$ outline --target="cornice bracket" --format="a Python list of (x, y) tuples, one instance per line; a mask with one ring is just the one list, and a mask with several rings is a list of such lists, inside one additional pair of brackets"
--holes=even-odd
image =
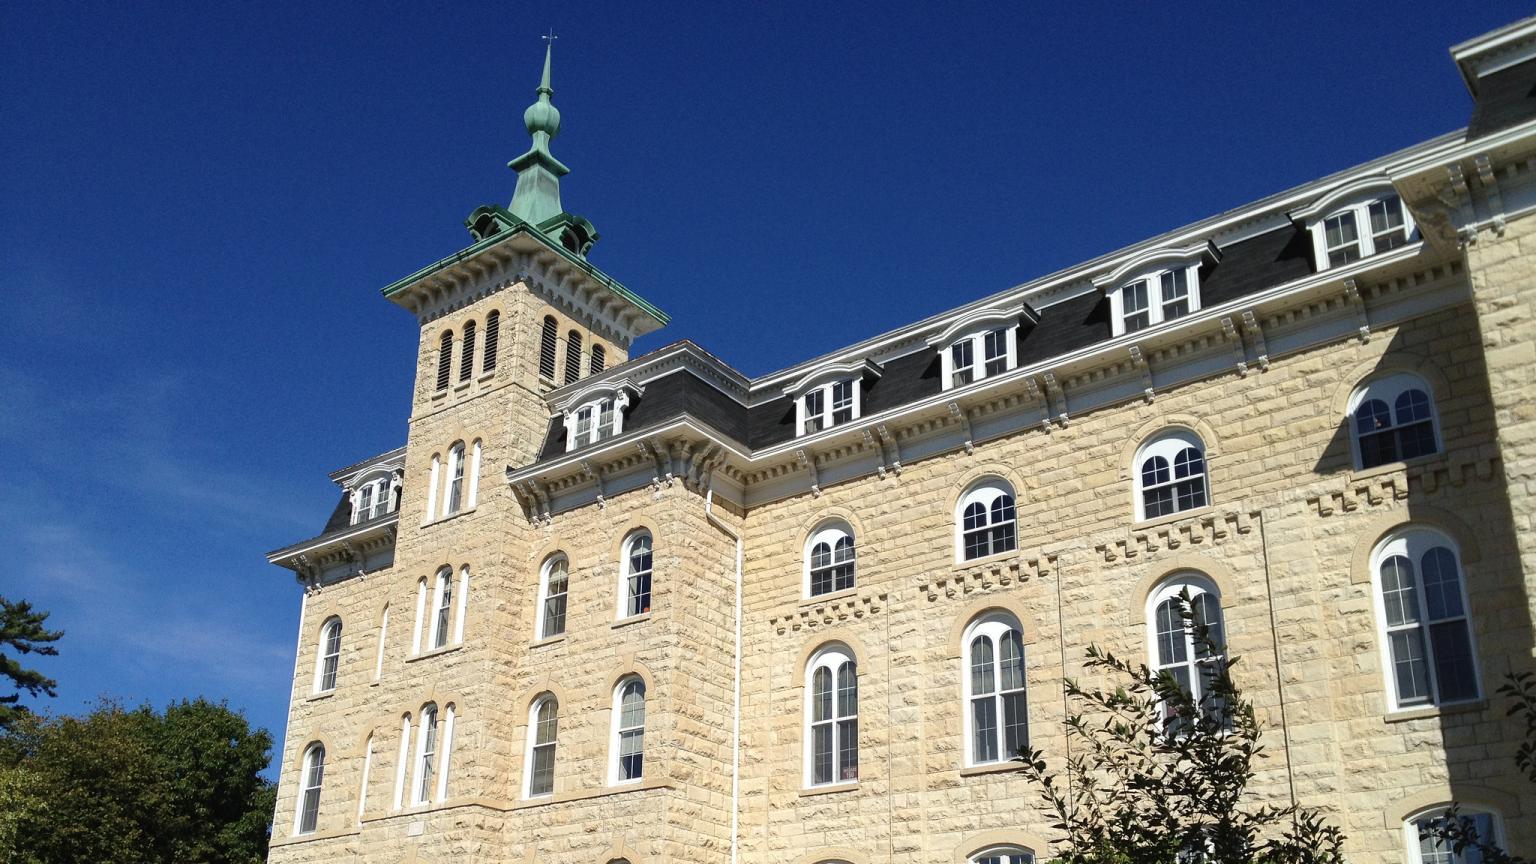
[(1483, 189), (1492, 225), (1496, 235), (1503, 237), (1506, 231), (1506, 220), (1500, 187), (1489, 156), (1487, 153), (1475, 156), (1474, 161), (1480, 183)]
[(802, 448), (795, 451), (795, 457), (800, 464), (809, 471), (811, 480), (811, 491), (814, 497), (820, 497), (819, 471), (813, 454), (808, 454), (806, 450)]
[(889, 467), (898, 477), (901, 472), (901, 457), (900, 448), (895, 436), (890, 433), (886, 425), (882, 423), (875, 427), (882, 444), (882, 454), (884, 458), (889, 447), (889, 455), (886, 460)]
[(1249, 370), (1244, 345), (1239, 332), (1231, 316), (1226, 316), (1221, 319), (1224, 337), (1231, 344), (1237, 371), (1240, 377), (1246, 377)]
[(1140, 372), (1145, 402), (1150, 405), (1154, 400), (1153, 380), (1148, 361), (1139, 345), (1131, 345), (1129, 349), (1132, 365)]
[[(956, 402), (952, 401), (947, 406), (949, 413), (961, 424), (964, 436), (963, 445), (966, 455), (972, 455), (974, 451), (974, 434), (968, 413)], [(1033, 385), (1033, 379), (1028, 379), (1030, 384)]]
[(1254, 343), (1256, 354), (1256, 360), (1260, 371), (1267, 371), (1269, 367), (1269, 361), (1266, 341), (1262, 329), (1257, 320), (1253, 310), (1246, 310), (1241, 313), (1241, 318), (1243, 322), (1243, 330)]
[(1370, 335), (1370, 326), (1365, 303), (1356, 279), (1350, 278), (1343, 281), (1343, 290), (1347, 300), (1354, 311), (1357, 325), (1358, 337), (1361, 344), (1369, 343)]
[(1055, 412), (1057, 424), (1064, 428), (1068, 425), (1069, 419), (1065, 394), (1053, 371), (1042, 372), (1041, 378), (1045, 385), (1045, 390), (1047, 397), (1047, 414)]

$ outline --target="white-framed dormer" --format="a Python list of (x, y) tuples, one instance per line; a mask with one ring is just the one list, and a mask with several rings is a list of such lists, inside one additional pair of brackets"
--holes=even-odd
[(862, 416), (866, 384), (881, 376), (881, 367), (865, 359), (824, 365), (812, 370), (784, 389), (785, 394), (794, 400), (796, 407), (796, 436), (810, 435), (832, 427), (852, 422)]
[(573, 393), (556, 406), (563, 416), (566, 435), (566, 452), (622, 434), (626, 410), (642, 390), (626, 379), (596, 382)]
[(941, 359), (941, 388), (948, 390), (1002, 374), (1017, 366), (1020, 324), (1037, 324), (1038, 316), (1026, 303), (1015, 303), (1004, 306), (975, 310), (955, 320), (925, 341), (937, 350)]
[(1309, 232), (1317, 272), (1348, 265), (1362, 259), (1407, 245), (1419, 236), (1416, 224), (1392, 182), (1385, 175), (1361, 179), (1338, 187), (1307, 207), (1292, 211), (1291, 218)]
[(1219, 261), (1221, 253), (1211, 241), (1207, 240), (1182, 247), (1168, 247), (1149, 250), (1124, 262), (1111, 271), (1094, 278), (1091, 283), (1109, 299), (1112, 334), (1116, 337), (1146, 329), (1185, 316), (1202, 308), (1200, 270), (1204, 264)]

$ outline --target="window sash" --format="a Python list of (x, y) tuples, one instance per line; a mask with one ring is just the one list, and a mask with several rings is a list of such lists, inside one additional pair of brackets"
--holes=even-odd
[(441, 576), (439, 584), (440, 600), (437, 610), (433, 641), (433, 648), (442, 647), (447, 644), (451, 619), (451, 613), (453, 598), (453, 584), (451, 574)]
[(333, 624), (326, 629), (326, 642), (323, 656), (319, 690), (323, 692), (335, 689), (337, 681), (339, 663), (341, 628), (339, 624)]
[(956, 342), (950, 347), (951, 359), (951, 386), (956, 387), (971, 383), (974, 378), (974, 343), (969, 337)]
[(1007, 372), (1009, 365), (1008, 338), (1008, 328), (1003, 328), (986, 332), (983, 336), (984, 370), (985, 377), (989, 377)]
[(318, 821), (318, 809), (324, 774), (324, 750), (312, 750), (309, 755), (298, 824), (298, 834), (311, 833), (316, 830)]
[(543, 623), (541, 638), (550, 638), (563, 633), (565, 629), (566, 607), (569, 576), (567, 566), (563, 564), (551, 568), (546, 578), (543, 606)]
[(832, 425), (836, 425), (849, 422), (854, 418), (854, 382), (850, 380), (842, 380), (832, 383), (831, 388), (831, 397)]

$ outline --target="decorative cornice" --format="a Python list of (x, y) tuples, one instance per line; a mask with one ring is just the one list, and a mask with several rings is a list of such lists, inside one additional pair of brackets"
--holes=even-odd
[(784, 388), (783, 395), (797, 397), (815, 386), (836, 378), (856, 378), (865, 380), (879, 378), (882, 373), (881, 367), (868, 359), (859, 359), (844, 361), (835, 361), (814, 367), (799, 379)]
[(1384, 174), (1376, 174), (1355, 179), (1338, 185), (1307, 206), (1294, 209), (1290, 212), (1291, 219), (1299, 224), (1309, 223), (1326, 214), (1339, 205), (1375, 194), (1396, 192), (1393, 181)]
[(1131, 527), (1125, 538), (1094, 546), (1106, 562), (1134, 559), (1166, 549), (1171, 551), (1186, 546), (1219, 545), (1234, 535), (1246, 535), (1252, 531), (1259, 512), (1228, 511), (1224, 512), (1214, 510), (1142, 528)]
[(841, 596), (821, 603), (807, 603), (790, 612), (770, 616), (769, 623), (778, 635), (824, 626), (831, 626), (853, 619), (860, 619), (883, 612), (887, 604), (888, 595), (884, 592)]
[(1003, 588), (1029, 581), (1047, 578), (1055, 572), (1057, 558), (1056, 554), (1044, 554), (1033, 557), (1019, 555), (972, 564), (957, 565), (952, 571), (930, 576), (919, 584), (919, 591), (930, 603), (943, 597), (952, 599), (998, 588)]
[(1090, 283), (1101, 292), (1111, 289), (1160, 264), (1179, 263), (1191, 263), (1197, 260), (1214, 263), (1221, 260), (1221, 252), (1212, 240), (1206, 240), (1185, 246), (1167, 246), (1148, 249), (1120, 263), (1112, 269), (1093, 278)]

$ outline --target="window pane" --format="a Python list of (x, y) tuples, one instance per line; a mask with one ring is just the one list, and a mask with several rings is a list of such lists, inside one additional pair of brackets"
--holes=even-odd
[(619, 780), (632, 780), (642, 777), (643, 769), (643, 730), (621, 732), (619, 743), (620, 752), (619, 757)]
[(1416, 627), (1389, 633), (1389, 640), (1399, 703), (1404, 705), (1427, 700), (1429, 696), (1427, 667), (1424, 655), (1421, 630)]
[(1164, 666), (1187, 662), (1186, 629), (1178, 605), (1178, 599), (1171, 598), (1162, 602), (1156, 609), (1155, 616), (1157, 639), (1157, 656), (1159, 665)]
[(833, 782), (833, 724), (829, 722), (812, 726), (813, 748), (813, 783), (820, 784)]
[(1021, 691), (1002, 695), (1004, 727), (1004, 752), (1007, 758), (1013, 758), (1018, 755), (1021, 748), (1027, 745), (1028, 730), (1025, 693)]
[(1000, 690), (1015, 690), (1024, 687), (1023, 647), (1020, 632), (1011, 629), (1002, 635), (999, 641), (1000, 655)]
[(529, 795), (542, 795), (551, 793), (553, 788), (553, 780), (555, 749), (554, 744), (535, 747), (533, 755), (533, 766), (531, 774)]
[(1393, 556), (1382, 562), (1380, 573), (1385, 617), (1389, 626), (1398, 626), (1419, 622), (1419, 611), (1412, 565), (1408, 558), (1401, 556)]
[(1180, 482), (1175, 485), (1177, 510), (1182, 511), (1205, 506), (1206, 500), (1204, 476), (1200, 476), (1190, 480)]
[(1431, 421), (1426, 420), (1401, 427), (1396, 432), (1402, 459), (1409, 459), (1432, 454), (1438, 451)]
[(978, 763), (997, 761), (999, 757), (997, 745), (997, 731), (996, 700), (992, 695), (972, 700), (973, 748), (973, 760)]
[(1358, 239), (1354, 213), (1345, 213), (1327, 219), (1325, 223), (1326, 243), (1330, 250), (1349, 244), (1356, 243)]
[(1435, 676), (1441, 702), (1451, 702), (1474, 698), (1477, 694), (1476, 678), (1466, 620), (1458, 620), (1429, 625), (1430, 640), (1433, 647)]
[(1461, 595), (1459, 574), (1454, 555), (1445, 547), (1433, 547), (1421, 559), (1425, 604), (1428, 617), (1431, 621), (1462, 616), (1464, 612)]
[(1143, 501), (1144, 517), (1148, 519), (1170, 514), (1174, 512), (1174, 489), (1170, 486), (1145, 490)]
[(830, 719), (832, 715), (832, 671), (824, 666), (816, 669), (813, 675), (812, 718), (813, 722), (817, 722)]
[(1188, 271), (1182, 268), (1163, 273), (1160, 279), (1162, 298), (1162, 313), (1164, 320), (1170, 320), (1188, 314), (1190, 307), (1190, 301), (1188, 287)]
[(973, 343), (969, 338), (955, 343), (951, 346), (952, 386), (957, 386), (970, 383), (973, 377), (974, 349)]
[(1160, 456), (1152, 456), (1144, 461), (1142, 467), (1142, 481), (1144, 488), (1169, 482), (1171, 478), (1169, 464), (1166, 459)]
[(1007, 346), (1007, 338), (1008, 332), (1005, 328), (987, 332), (984, 337), (985, 373), (989, 376), (1000, 374), (1006, 371), (1008, 367)]
[(857, 676), (854, 664), (850, 662), (844, 662), (839, 670), (838, 675), (838, 717), (849, 717), (858, 714), (857, 695)]
[[(1223, 651), (1225, 638), (1219, 602), (1213, 594), (1203, 592), (1194, 596), (1191, 601), (1191, 610), (1196, 622), (1205, 626), (1207, 631), (1206, 637), (1218, 652)], [(1196, 645), (1197, 655), (1203, 658), (1211, 654), (1208, 647)]]
[(838, 755), (839, 781), (850, 781), (858, 779), (857, 720), (843, 720), (838, 722), (839, 751)]
[(833, 424), (845, 423), (853, 420), (853, 404), (854, 384), (853, 380), (842, 380), (834, 383), (832, 387), (832, 398)]
[(983, 635), (975, 638), (971, 644), (971, 691), (973, 695), (991, 694), (994, 690), (994, 656), (991, 639)]

